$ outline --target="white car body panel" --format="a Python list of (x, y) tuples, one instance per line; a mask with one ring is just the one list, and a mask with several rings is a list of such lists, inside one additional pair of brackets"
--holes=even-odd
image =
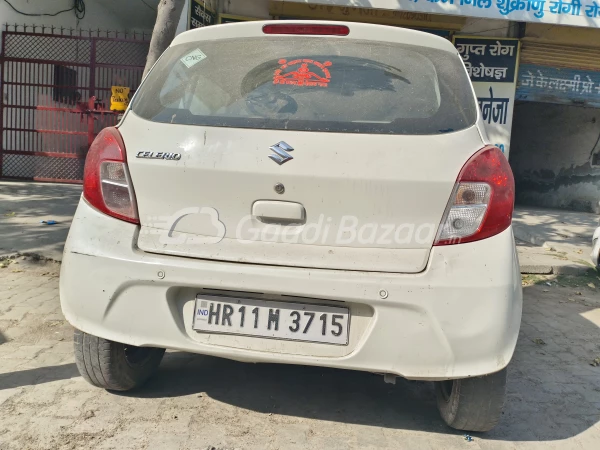
[[(458, 173), (467, 159), (484, 145), (475, 126), (460, 132), (431, 136), (389, 136), (356, 134), (349, 139), (338, 133), (317, 133), (208, 127), (151, 123), (131, 113), (119, 129), (126, 143), (130, 170), (138, 198), (138, 207), (142, 229), (138, 242), (140, 248), (149, 252), (238, 262), (309, 267), (415, 273), (423, 270)], [(252, 212), (253, 203), (261, 200), (286, 201), (302, 204), (306, 211), (306, 222), (302, 225), (281, 227), (275, 237), (269, 224), (260, 221)], [(269, 159), (269, 146), (284, 139), (295, 148), (294, 159), (281, 167)], [(177, 152), (183, 156), (177, 161), (135, 158), (138, 151)], [(202, 209), (208, 207), (215, 211), (225, 230), (224, 239), (218, 239), (219, 228)], [(280, 180), (286, 187), (285, 195), (278, 195), (273, 187)], [(286, 243), (289, 238), (287, 232), (298, 233), (297, 243)], [(368, 224), (377, 224), (373, 239), (369, 239), (373, 230)], [(333, 148), (341, 143), (340, 151), (324, 150)], [(153, 133), (145, 133), (151, 126)], [(313, 235), (320, 230), (317, 240)]]
[[(361, 23), (347, 23), (334, 21), (294, 20), (293, 23), (311, 25), (317, 24), (334, 25), (347, 25), (350, 29), (350, 33), (346, 36), (326, 36), (325, 39), (346, 39), (351, 38), (366, 41), (381, 41), (401, 43), (409, 43), (447, 51), (458, 55), (458, 52), (449, 40), (432, 34), (399, 27), (376, 25)], [(198, 28), (180, 34), (172, 41), (171, 46), (194, 42), (199, 42), (205, 39), (225, 39), (259, 37), (265, 38), (263, 31), (263, 26), (271, 24), (281, 24), (281, 21), (250, 21), (236, 24), (235, 28), (227, 27), (227, 24), (215, 26)]]
[[(515, 348), (521, 318), (522, 294), (518, 262), (511, 228), (498, 235), (478, 242), (434, 248), (426, 271), (418, 274), (391, 274), (280, 267), (198, 260), (146, 253), (135, 247), (139, 227), (109, 217), (95, 210), (82, 200), (75, 215), (65, 248), (60, 281), (61, 305), (66, 318), (75, 328), (100, 337), (137, 346), (153, 346), (217, 356), (242, 361), (313, 365), (394, 374), (408, 378), (434, 380), (477, 376), (499, 371), (509, 363)], [(267, 298), (282, 300), (289, 296), (302, 297), (302, 301), (349, 306), (352, 316), (349, 346), (344, 346), (198, 333), (191, 329), (196, 293), (205, 291), (260, 292)], [(387, 297), (382, 299), (381, 290), (387, 291)]]

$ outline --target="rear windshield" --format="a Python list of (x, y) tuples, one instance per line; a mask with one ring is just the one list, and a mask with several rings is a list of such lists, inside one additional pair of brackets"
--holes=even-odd
[(272, 36), (266, 38), (225, 39), (200, 41), (168, 48), (134, 98), (132, 108), (135, 114), (154, 122), (210, 126), (330, 132), (393, 134), (439, 134), (465, 129), (475, 123), (477, 112), (470, 84), (459, 57), (449, 52), (420, 46), (339, 38)]

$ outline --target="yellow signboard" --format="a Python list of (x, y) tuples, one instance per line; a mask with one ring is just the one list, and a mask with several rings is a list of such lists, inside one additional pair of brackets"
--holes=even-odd
[(113, 111), (125, 111), (129, 103), (130, 88), (123, 86), (111, 86), (111, 105), (110, 109)]

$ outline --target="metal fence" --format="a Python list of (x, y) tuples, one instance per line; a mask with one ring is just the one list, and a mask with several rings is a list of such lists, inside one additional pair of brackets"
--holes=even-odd
[(100, 30), (77, 30), (51, 27), (8, 25), (4, 27), (0, 57), (0, 78), (2, 89), (0, 96), (0, 175), (5, 178), (78, 183), (82, 182), (85, 157), (94, 137), (102, 128), (117, 124), (119, 113), (110, 110), (111, 85), (130, 87), (132, 93), (137, 89), (142, 77), (149, 45), (149, 35), (140, 33), (127, 34)]

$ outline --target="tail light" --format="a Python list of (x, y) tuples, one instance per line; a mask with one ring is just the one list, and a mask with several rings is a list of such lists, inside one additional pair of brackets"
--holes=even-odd
[(435, 245), (446, 245), (476, 241), (496, 235), (508, 228), (511, 224), (514, 205), (515, 190), (513, 174), (506, 158), (497, 147), (489, 146), (482, 149), (472, 156), (462, 169), (460, 173), (439, 229)]
[(350, 32), (349, 27), (342, 25), (309, 24), (308, 24), (272, 24), (263, 26), (263, 34), (280, 34), (303, 35), (324, 35), (347, 36)]
[(83, 195), (90, 205), (110, 216), (129, 222), (138, 224), (139, 221), (135, 196), (127, 165), (125, 147), (119, 131), (113, 127), (102, 129), (92, 144), (88, 153), (84, 170), (84, 178)]

